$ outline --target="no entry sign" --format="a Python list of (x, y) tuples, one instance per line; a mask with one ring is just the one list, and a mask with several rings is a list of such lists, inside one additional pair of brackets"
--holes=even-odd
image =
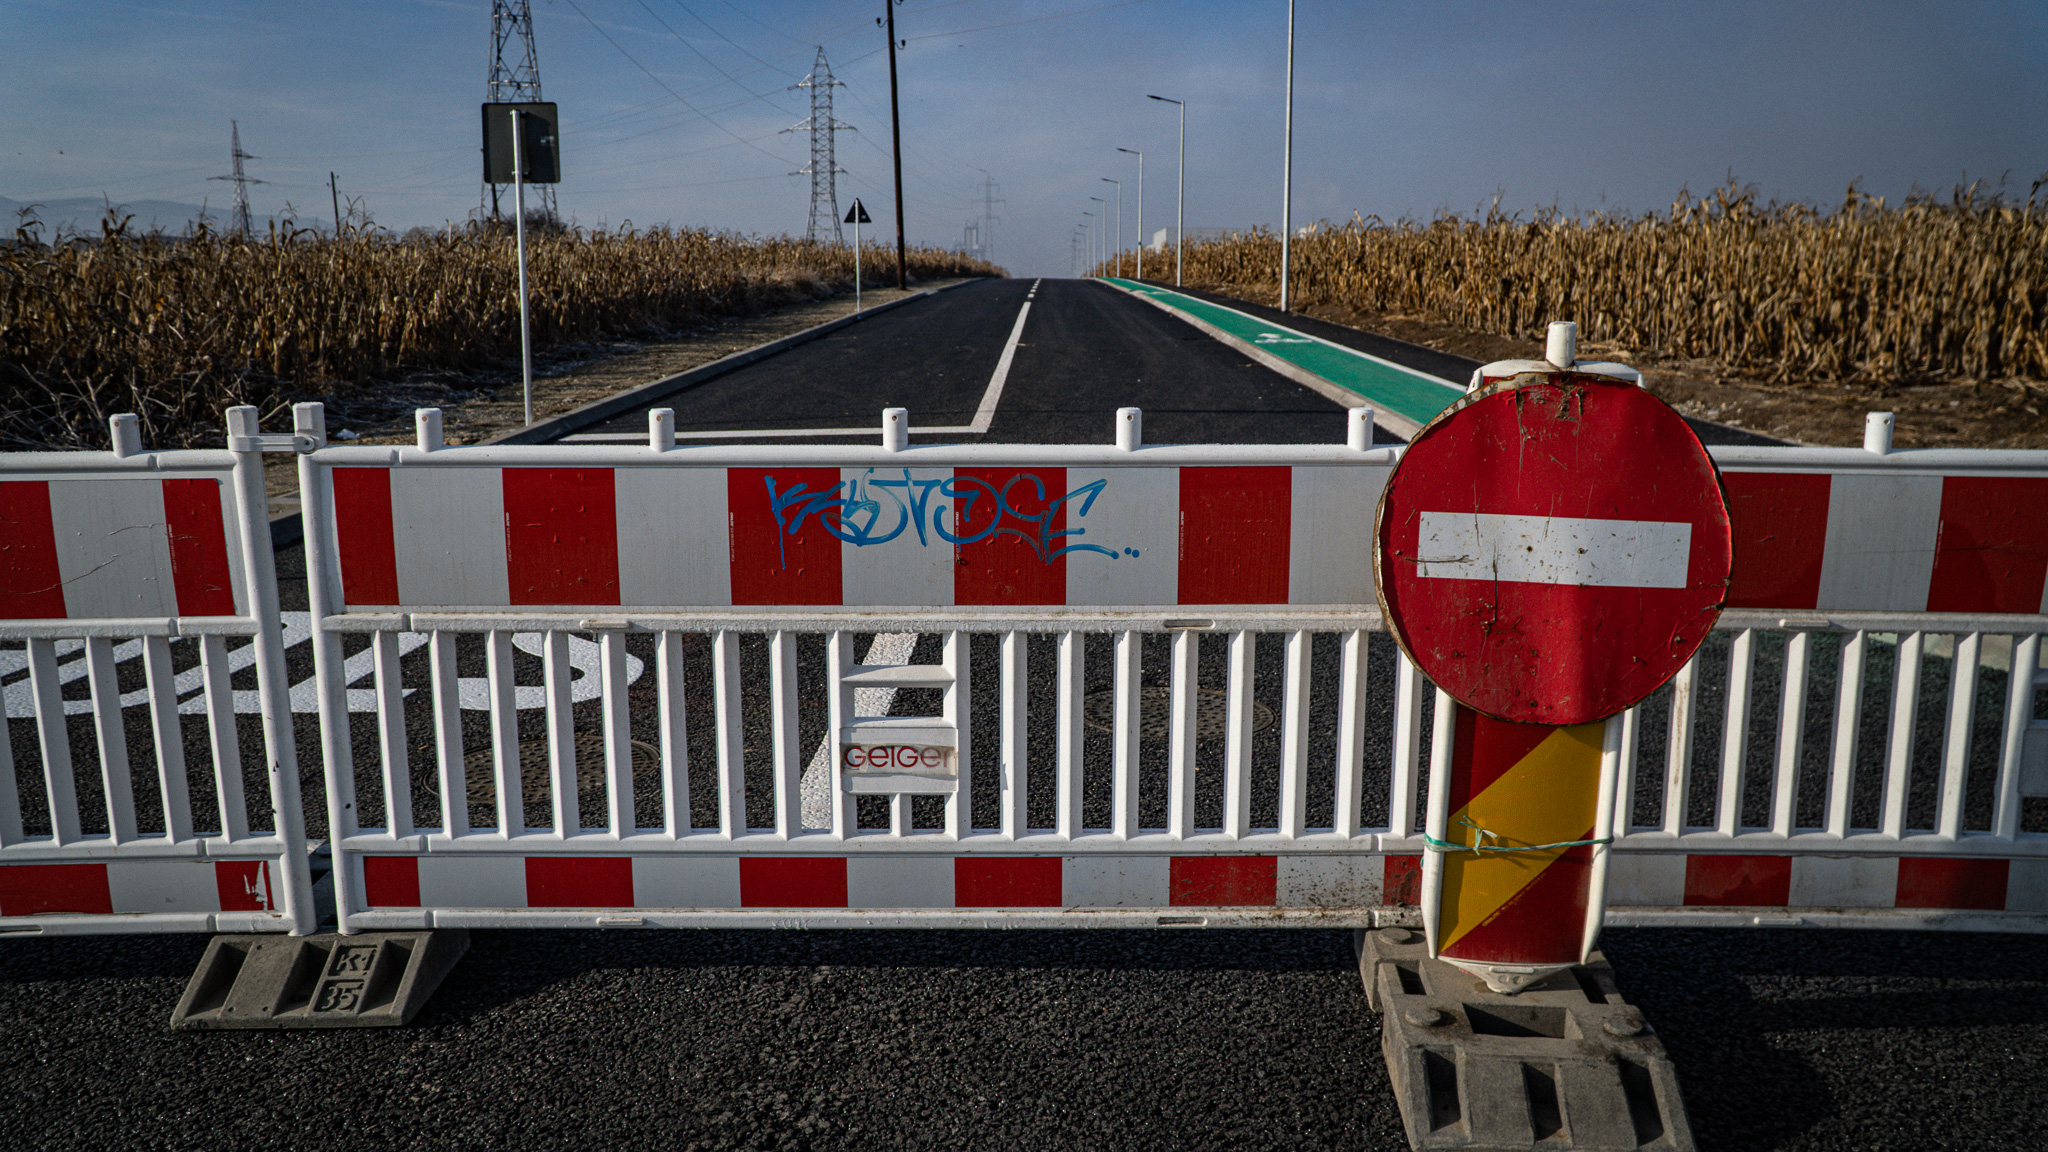
[(1718, 473), (1698, 438), (1674, 410), (1638, 386), (1598, 376), (1554, 371), (1517, 376), (1475, 396), (1433, 420), (1407, 447), (1381, 498), (1376, 537), (1377, 590), (1390, 628), (1412, 661), (1447, 694), (1481, 713), (1504, 720), (1559, 725), (1583, 724), (1622, 712), (1668, 681), (1696, 651), (1719, 615), (1730, 570), (1732, 533)]

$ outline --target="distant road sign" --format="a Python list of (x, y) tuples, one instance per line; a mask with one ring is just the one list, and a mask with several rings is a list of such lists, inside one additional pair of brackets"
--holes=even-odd
[(513, 111), (517, 109), (522, 130), (520, 146), (526, 171), (523, 178), (526, 183), (549, 184), (560, 182), (560, 168), (557, 105), (552, 102), (503, 102), (482, 104), (484, 181), (493, 184), (515, 183), (512, 131)]
[(1674, 410), (1638, 386), (1601, 377), (1559, 372), (1520, 375), (1443, 413), (1413, 438), (1382, 495), (1376, 530), (1377, 589), (1391, 631), (1422, 671), (1453, 698), (1488, 716), (1520, 722), (1570, 726), (1616, 715), (1660, 687), (1692, 657), (1719, 615), (1731, 566), (1731, 529), (1718, 472), (1697, 437)]
[(872, 223), (871, 218), (860, 201), (857, 197), (842, 222), (852, 224), (856, 223), (863, 224)]

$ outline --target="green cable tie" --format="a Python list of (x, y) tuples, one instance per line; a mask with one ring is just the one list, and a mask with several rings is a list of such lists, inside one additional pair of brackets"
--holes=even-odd
[(1509, 853), (1542, 851), (1588, 845), (1612, 844), (1612, 837), (1577, 840), (1536, 845), (1506, 846), (1498, 844), (1499, 835), (1478, 825), (1468, 817), (1460, 817), (1460, 823), (1472, 829), (1476, 834), (1474, 843), (1469, 845), (1454, 843), (1437, 839), (1425, 833), (1423, 837), (1426, 849), (1438, 852)]

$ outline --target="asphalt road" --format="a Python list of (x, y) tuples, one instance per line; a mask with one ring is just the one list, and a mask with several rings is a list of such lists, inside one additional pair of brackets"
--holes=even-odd
[[(420, 1147), (835, 1149), (1405, 1148), (1400, 1123), (1345, 932), (1162, 930), (984, 932), (483, 932), (416, 1024), (403, 1031), (171, 1034), (165, 1022), (206, 941), (199, 936), (0, 940), (0, 1148)], [(2048, 1124), (2048, 973), (2038, 937), (1885, 932), (1611, 930), (1603, 941), (1624, 989), (1665, 1037), (1703, 1149), (2029, 1147)], [(1157, 310), (1097, 284), (1042, 281), (985, 441), (1108, 440), (1115, 407), (1140, 405), (1152, 441), (1338, 441), (1344, 430), (1338, 406), (1252, 363)], [(999, 280), (948, 291), (665, 400), (686, 432), (873, 427), (883, 406), (910, 407), (914, 426), (971, 422), (1033, 282)], [(287, 609), (304, 606), (296, 546), (279, 555)], [(1450, 359), (1424, 349), (1374, 347), (1377, 354)], [(612, 430), (645, 432), (637, 412)]]

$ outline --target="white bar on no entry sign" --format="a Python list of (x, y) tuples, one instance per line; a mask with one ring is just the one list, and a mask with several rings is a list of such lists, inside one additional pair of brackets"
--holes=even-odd
[(1423, 512), (1417, 548), (1417, 573), (1420, 577), (1614, 587), (1685, 587), (1689, 562), (1691, 523), (1463, 513)]

